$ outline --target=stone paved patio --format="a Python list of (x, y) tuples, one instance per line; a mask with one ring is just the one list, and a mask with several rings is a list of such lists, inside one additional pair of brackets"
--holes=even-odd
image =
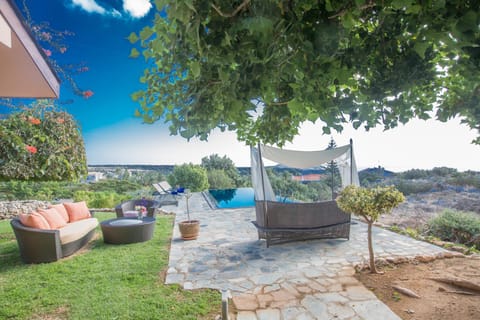
[[(401, 319), (354, 278), (354, 265), (368, 260), (366, 224), (356, 221), (352, 224), (350, 240), (318, 240), (277, 245), (266, 248), (265, 242), (258, 240), (256, 229), (250, 222), (255, 219), (254, 208), (212, 210), (204, 199), (202, 193), (195, 193), (189, 201), (192, 219), (199, 219), (201, 223), (200, 237), (195, 241), (182, 241), (176, 224), (182, 220), (186, 220), (185, 200), (181, 200), (178, 207), (171, 206), (162, 208), (176, 213), (176, 219), (171, 246), (169, 264), (166, 279), (167, 284), (178, 283), (186, 289), (211, 288), (231, 291), (234, 304), (238, 312), (235, 316), (237, 320), (314, 319)], [(378, 228), (374, 228), (374, 249), (377, 257), (390, 258), (441, 254), (444, 249)]]

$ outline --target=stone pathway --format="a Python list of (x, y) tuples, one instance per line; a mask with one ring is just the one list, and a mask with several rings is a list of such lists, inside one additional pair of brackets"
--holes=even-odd
[[(367, 237), (366, 224), (355, 220), (351, 227), (350, 240), (318, 240), (277, 245), (266, 248), (265, 242), (258, 240), (256, 230), (251, 221), (255, 219), (254, 208), (211, 210), (201, 193), (195, 193), (189, 201), (192, 219), (199, 219), (201, 223), (200, 237), (195, 241), (182, 241), (176, 223), (186, 219), (185, 200), (181, 200), (178, 207), (171, 206), (161, 208), (176, 213), (176, 220), (171, 245), (169, 265), (166, 278), (166, 284), (178, 283), (186, 289), (209, 288), (230, 291), (237, 313), (234, 317), (239, 320), (335, 319), (364, 319), (375, 320), (400, 319), (371, 292), (354, 278), (354, 265), (368, 260)], [(430, 256), (442, 254), (444, 249), (375, 227), (373, 237), (376, 257), (388, 259), (401, 257)]]

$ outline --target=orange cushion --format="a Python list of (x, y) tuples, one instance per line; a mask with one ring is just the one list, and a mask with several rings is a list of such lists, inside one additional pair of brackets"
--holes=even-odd
[(67, 223), (64, 219), (57, 211), (54, 207), (49, 209), (39, 209), (38, 211), (46, 220), (50, 226), (51, 229), (58, 229), (64, 227)]
[(24, 226), (33, 228), (42, 229), (50, 229), (50, 226), (45, 218), (37, 212), (32, 212), (29, 214), (20, 214), (19, 217), (21, 222)]
[(66, 203), (62, 204), (64, 205), (69, 216), (69, 221), (72, 222), (92, 217), (84, 200), (80, 202), (70, 203)]
[(50, 205), (49, 208), (54, 208), (67, 223), (69, 222), (69, 216), (65, 207), (63, 204), (56, 204), (54, 205)]

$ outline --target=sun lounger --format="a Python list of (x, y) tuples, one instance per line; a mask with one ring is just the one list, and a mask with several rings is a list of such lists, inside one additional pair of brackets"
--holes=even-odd
[(160, 201), (160, 205), (178, 205), (178, 192), (170, 186), (170, 184), (166, 181), (162, 181), (160, 182), (152, 185), (157, 190), (158, 194), (155, 198), (159, 203)]

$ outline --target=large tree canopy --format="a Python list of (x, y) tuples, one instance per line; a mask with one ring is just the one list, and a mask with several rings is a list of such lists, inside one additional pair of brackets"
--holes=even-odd
[(142, 53), (148, 64), (140, 81), (147, 86), (131, 96), (141, 105), (137, 112), (148, 124), (159, 120), (169, 122), (171, 133), (190, 138), (195, 136), (206, 139), (213, 128), (236, 130), (239, 138), (252, 144), (258, 141), (281, 144), (293, 138), (302, 122), (321, 120), (325, 123), (323, 131), (328, 134), (332, 128), (339, 131), (345, 123), (351, 122), (355, 128), (363, 126), (367, 129), (382, 124), (387, 130), (416, 117), (426, 119), (433, 116), (442, 121), (458, 116), (473, 129), (480, 129), (480, 30), (480, 1), (458, 0), (302, 0), (222, 1), (200, 0), (178, 1), (156, 0), (158, 12), (152, 25), (146, 27), (138, 34), (132, 33), (128, 39), (138, 45), (132, 49), (131, 56), (136, 57)]

